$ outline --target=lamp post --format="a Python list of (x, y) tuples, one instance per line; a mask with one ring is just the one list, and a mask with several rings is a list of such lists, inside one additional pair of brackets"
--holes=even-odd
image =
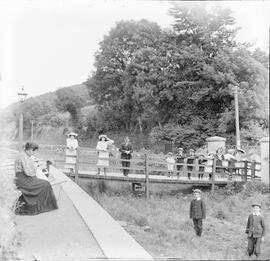
[[(19, 106), (21, 107), (20, 111), (19, 124), (19, 149), (20, 153), (22, 151), (23, 143), (23, 115), (22, 106)], [(19, 100), (21, 104), (22, 105), (22, 104), (25, 100), (28, 94), (24, 91), (24, 87), (22, 87), (20, 92), (17, 93), (19, 98)]]
[(239, 119), (239, 115), (238, 98), (238, 88), (236, 85), (234, 89), (235, 106), (235, 115), (236, 131), (236, 148), (239, 149), (241, 148), (240, 141), (240, 136)]

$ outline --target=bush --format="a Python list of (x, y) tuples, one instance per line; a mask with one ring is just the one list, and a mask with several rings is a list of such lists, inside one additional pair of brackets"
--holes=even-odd
[(227, 184), (225, 188), (225, 191), (226, 195), (233, 195), (238, 193), (242, 191), (244, 187), (244, 184), (246, 183), (242, 182), (231, 182)]
[(216, 214), (215, 215), (216, 218), (222, 220), (228, 220), (229, 214), (228, 216), (228, 211), (223, 207), (219, 207), (217, 210)]
[(185, 149), (190, 148), (196, 148), (200, 147), (205, 144), (205, 140), (208, 136), (207, 133), (203, 131), (201, 133), (195, 126), (191, 125), (178, 125), (173, 123), (169, 123), (161, 127), (153, 127), (149, 135), (152, 143), (157, 143), (164, 140), (171, 140), (176, 144), (177, 144)]
[(135, 224), (141, 227), (148, 225), (148, 222), (146, 217), (142, 216), (135, 216), (134, 219)]
[(253, 195), (255, 193), (259, 193), (263, 194), (267, 192), (269, 188), (268, 188), (267, 184), (263, 183), (259, 181), (250, 181), (246, 183), (244, 187), (243, 194), (244, 197), (249, 197)]
[(106, 193), (107, 189), (107, 186), (105, 181), (99, 181), (98, 184), (99, 192), (102, 193)]
[(17, 239), (18, 241), (16, 227), (14, 222), (15, 218), (14, 212), (15, 208), (14, 203), (18, 197), (19, 193), (16, 189), (13, 180), (13, 176), (11, 171), (6, 171), (0, 170), (0, 192), (1, 190), (0, 197), (0, 260), (10, 260), (16, 255)]

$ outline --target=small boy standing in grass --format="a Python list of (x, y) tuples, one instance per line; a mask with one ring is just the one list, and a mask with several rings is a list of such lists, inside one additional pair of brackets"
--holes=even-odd
[(252, 203), (253, 213), (249, 215), (247, 223), (246, 232), (248, 236), (248, 253), (251, 257), (254, 253), (258, 258), (260, 254), (260, 243), (264, 241), (265, 231), (265, 224), (264, 219), (261, 214), (261, 205), (257, 203), (254, 203), (253, 205)]
[(190, 204), (190, 218), (193, 219), (194, 227), (196, 234), (196, 235), (200, 237), (202, 233), (202, 226), (203, 224), (202, 219), (205, 219), (206, 215), (206, 209), (204, 201), (201, 198), (201, 190), (197, 189), (196, 188), (193, 192), (193, 195), (194, 197)]

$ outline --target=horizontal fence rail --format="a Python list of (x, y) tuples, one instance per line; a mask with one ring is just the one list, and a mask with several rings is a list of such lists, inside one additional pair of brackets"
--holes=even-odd
[[(87, 149), (81, 147), (77, 149), (77, 155), (72, 157), (77, 159), (74, 165), (75, 172), (74, 174), (76, 183), (79, 178), (90, 178), (97, 179), (136, 182), (144, 183), (147, 197), (149, 196), (149, 183), (159, 183), (168, 184), (172, 183), (195, 184), (201, 185), (204, 184), (211, 186), (213, 191), (215, 185), (224, 185), (231, 181), (244, 182), (251, 180), (260, 179), (260, 163), (253, 161), (237, 161), (233, 162), (225, 161), (217, 161), (215, 157), (210, 165), (206, 160), (203, 164), (199, 164), (198, 158), (192, 159), (192, 164), (188, 162), (186, 157), (182, 163), (174, 163), (172, 172), (168, 170), (168, 164), (164, 155), (156, 155), (148, 153), (144, 153), (134, 152), (131, 159), (121, 159), (121, 153), (115, 150), (110, 152), (109, 158), (104, 158), (98, 157), (98, 152), (94, 149)], [(110, 166), (106, 167), (106, 176), (97, 174), (97, 163), (99, 159), (102, 160), (108, 160)], [(56, 167), (63, 167), (63, 163), (68, 168), (69, 164), (64, 162), (64, 157), (71, 157), (71, 156), (62, 154), (62, 159), (55, 160), (58, 166)], [(130, 175), (126, 176), (119, 176), (119, 173), (128, 170)], [(65, 149), (58, 148), (59, 151), (64, 152)], [(136, 174), (136, 177), (131, 175)], [(114, 175), (116, 172), (118, 176)]]
[(0, 165), (0, 169), (2, 170), (9, 169), (13, 169), (14, 167), (14, 163), (10, 163), (12, 162), (8, 163), (5, 163)]

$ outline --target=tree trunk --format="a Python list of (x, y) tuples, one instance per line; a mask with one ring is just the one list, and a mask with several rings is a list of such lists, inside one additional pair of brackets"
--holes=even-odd
[(137, 123), (139, 122), (137, 122), (134, 127), (133, 130), (133, 134), (135, 134), (137, 130), (139, 124)]
[(140, 116), (138, 116), (138, 121), (140, 132), (141, 134), (143, 132), (142, 125), (142, 121)]
[(128, 123), (129, 122), (125, 121), (125, 126), (126, 132), (129, 128), (128, 127)]

